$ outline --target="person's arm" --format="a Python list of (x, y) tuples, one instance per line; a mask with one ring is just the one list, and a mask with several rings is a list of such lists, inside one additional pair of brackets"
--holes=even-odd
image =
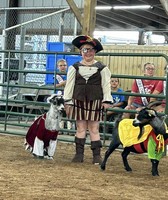
[(72, 98), (74, 89), (75, 81), (76, 69), (72, 66), (71, 65), (68, 69), (67, 76), (66, 84), (64, 90), (64, 98), (65, 104), (72, 104)]
[(64, 87), (66, 85), (66, 81), (63, 81), (57, 84), (56, 83), (56, 87)]
[(129, 96), (127, 106), (131, 106), (133, 102), (135, 97), (133, 96)]
[(103, 98), (102, 102), (106, 102), (113, 103), (113, 99), (111, 93), (111, 84), (110, 86), (111, 73), (109, 69), (107, 68), (109, 67), (104, 67), (103, 71), (102, 69), (101, 72), (102, 83), (101, 87), (102, 85), (103, 94)]
[[(157, 95), (161, 93), (159, 91), (155, 89), (152, 94)], [(151, 97), (150, 100), (150, 102), (156, 101), (156, 98), (155, 97)]]
[(123, 100), (122, 102), (118, 102), (118, 103), (112, 105), (112, 108), (116, 107), (120, 107), (124, 104)]
[(64, 87), (66, 83), (66, 78), (65, 77), (67, 76), (63, 76), (58, 74), (56, 76), (56, 87)]
[[(132, 93), (137, 93), (139, 90), (136, 83), (136, 80), (134, 80), (132, 85), (131, 92)], [(135, 96), (129, 96), (128, 99), (127, 103), (127, 107), (131, 107), (132, 103), (134, 102)]]
[[(163, 81), (159, 81), (156, 87), (155, 88), (155, 89), (152, 94), (157, 95), (163, 92), (164, 88), (163, 89), (164, 86)], [(149, 102), (156, 101), (157, 98), (153, 97), (151, 97), (150, 100), (151, 101)]]
[(102, 85), (103, 94), (102, 107), (105, 109), (109, 108), (113, 102), (113, 99), (111, 93), (111, 87), (110, 83), (111, 77), (111, 73), (109, 69), (107, 68), (109, 67), (106, 67), (102, 70), (101, 71), (102, 84), (101, 87)]

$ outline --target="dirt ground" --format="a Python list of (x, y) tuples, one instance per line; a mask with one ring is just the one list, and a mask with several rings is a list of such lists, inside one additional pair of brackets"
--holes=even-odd
[[(23, 142), (25, 138), (18, 136), (0, 135), (0, 200), (47, 200), (47, 199), (54, 200), (111, 200), (147, 200), (151, 199), (156, 200), (164, 200), (168, 199), (168, 157), (164, 157), (161, 161), (159, 167), (160, 177), (152, 177), (151, 172), (151, 164), (146, 155), (131, 154), (129, 157), (130, 164), (133, 168), (133, 172), (129, 173), (124, 170), (121, 159), (120, 151), (115, 151), (108, 161), (106, 171), (102, 172), (99, 167), (92, 164), (92, 154), (89, 146), (86, 146), (85, 157), (85, 162), (80, 164), (70, 163), (74, 153), (74, 145), (66, 143), (58, 142), (57, 151), (54, 160), (41, 160), (33, 158), (31, 154), (24, 150)], [(106, 148), (102, 148), (102, 155), (104, 155)]]

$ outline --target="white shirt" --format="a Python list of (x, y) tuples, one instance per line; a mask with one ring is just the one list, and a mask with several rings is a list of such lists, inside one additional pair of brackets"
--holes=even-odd
[[(109, 71), (108, 67), (104, 67), (100, 72), (102, 79), (101, 84), (103, 92), (103, 98), (102, 102), (107, 101), (113, 102), (113, 100), (111, 94), (111, 88), (110, 84), (111, 74), (110, 69)], [(73, 92), (75, 84), (76, 69), (72, 66), (70, 66), (68, 70), (67, 77), (67, 81), (64, 90), (64, 100), (71, 100), (73, 95)], [(87, 82), (90, 76), (91, 76), (97, 72), (98, 68), (95, 66), (80, 66), (79, 69), (79, 73), (86, 81)], [(69, 101), (68, 104), (72, 104), (72, 101)]]

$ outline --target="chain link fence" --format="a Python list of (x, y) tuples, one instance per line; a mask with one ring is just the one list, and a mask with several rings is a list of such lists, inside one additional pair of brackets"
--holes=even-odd
[[(50, 51), (47, 48), (49, 42), (58, 43), (56, 42), (68, 43), (70, 44), (72, 40), (81, 30), (81, 28), (76, 19), (73, 13), (69, 8), (63, 9), (42, 8), (38, 9), (21, 9), (0, 9), (0, 31), (2, 35), (0, 42), (0, 48), (3, 50), (17, 50), (34, 52), (39, 51)], [(26, 53), (21, 55), (16, 53), (5, 54), (1, 54), (0, 63), (1, 61), (1, 68), (21, 69), (42, 71), (46, 71), (46, 66), (47, 58), (46, 54), (32, 54)], [(45, 82), (46, 74), (31, 74), (27, 73), (25, 81), (28, 82), (42, 84)], [(17, 82), (18, 78), (15, 73), (10, 72), (9, 76), (9, 80)], [(0, 82), (4, 82), (7, 80), (6, 73), (4, 73), (3, 77)], [(61, 50), (62, 51), (71, 51), (75, 50), (70, 48)], [(54, 51), (58, 51), (61, 49), (54, 49)]]

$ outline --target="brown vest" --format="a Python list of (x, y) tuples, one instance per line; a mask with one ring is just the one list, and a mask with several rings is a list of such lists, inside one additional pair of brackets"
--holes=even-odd
[(94, 66), (96, 66), (98, 69), (96, 73), (89, 77), (89, 78), (87, 82), (86, 81), (79, 73), (79, 68), (82, 64), (78, 62), (73, 65), (76, 70), (76, 76), (74, 90), (73, 94), (73, 98), (81, 101), (89, 100), (87, 101), (94, 100), (102, 100), (103, 98), (103, 93), (101, 85), (101, 76), (100, 71), (106, 66), (100, 62), (95, 63)]

